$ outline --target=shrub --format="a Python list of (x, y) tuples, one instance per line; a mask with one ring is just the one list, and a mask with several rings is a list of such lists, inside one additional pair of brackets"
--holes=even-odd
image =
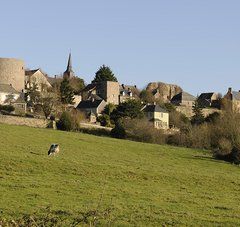
[(165, 139), (166, 137), (163, 132), (162, 130), (156, 129), (154, 128), (153, 124), (148, 121), (147, 119), (143, 119), (140, 121), (137, 119), (126, 119), (123, 121), (123, 125), (127, 133), (127, 137), (131, 139), (136, 141), (152, 143), (161, 144), (165, 143)]
[(216, 123), (216, 122), (219, 118), (220, 117), (220, 113), (219, 112), (215, 112), (210, 114), (205, 118), (205, 122), (212, 123)]
[(73, 130), (77, 130), (80, 129), (80, 123), (86, 119), (86, 117), (84, 113), (79, 111), (75, 109), (72, 109), (70, 112), (71, 119), (72, 123)]
[(183, 114), (175, 110), (174, 110), (170, 112), (169, 113), (169, 123), (171, 127), (176, 127), (180, 129), (182, 129), (188, 127), (189, 127), (190, 124), (190, 120)]
[(115, 126), (111, 131), (111, 136), (115, 138), (121, 139), (125, 139), (126, 137), (126, 132), (122, 124), (123, 123), (117, 122)]
[(57, 127), (59, 130), (68, 131), (69, 131), (73, 130), (74, 126), (73, 128), (73, 121), (71, 116), (69, 112), (63, 112), (58, 122), (57, 123)]
[(221, 153), (222, 155), (226, 155), (231, 153), (233, 148), (232, 145), (231, 141), (228, 139), (224, 138), (220, 138), (219, 142), (218, 140), (219, 149), (219, 153), (218, 151), (219, 155)]
[(9, 105), (0, 105), (0, 111), (5, 111), (9, 113), (13, 112), (15, 109), (13, 106)]
[(80, 132), (89, 134), (99, 136), (105, 136), (110, 137), (111, 135), (111, 131), (109, 130), (98, 128), (94, 129), (96, 128), (82, 128), (81, 127)]
[(233, 163), (239, 165), (240, 163), (240, 151), (238, 149), (234, 148), (233, 148), (231, 152), (226, 154), (222, 154), (224, 153), (220, 150), (215, 151), (214, 153), (214, 157), (217, 159), (222, 160)]
[(99, 121), (101, 125), (101, 126), (110, 127), (112, 126), (110, 116), (106, 114), (104, 114), (100, 116), (97, 118), (98, 123)]
[(173, 145), (189, 147), (194, 148), (207, 149), (211, 149), (211, 129), (210, 125), (206, 124), (204, 124), (200, 125), (190, 126), (184, 129), (183, 129), (178, 133), (171, 135), (167, 138), (167, 143)]
[(212, 124), (212, 132), (211, 139), (212, 147), (215, 149), (221, 149), (222, 143), (223, 143), (223, 139), (225, 139), (225, 144), (227, 139), (231, 144), (231, 146), (240, 149), (239, 143), (240, 139), (240, 115), (228, 112), (229, 113), (222, 114), (216, 122), (215, 124)]

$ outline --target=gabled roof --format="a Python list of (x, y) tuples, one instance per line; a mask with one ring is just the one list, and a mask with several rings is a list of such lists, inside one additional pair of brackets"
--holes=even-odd
[(195, 101), (196, 99), (197, 98), (192, 95), (188, 93), (183, 91), (183, 92), (180, 93), (174, 96), (171, 100), (172, 102), (179, 101)]
[(210, 92), (208, 93), (201, 93), (201, 95), (197, 98), (199, 99), (203, 99), (201, 100), (207, 99), (211, 99), (214, 93), (215, 92)]
[(41, 71), (43, 75), (45, 75), (41, 70), (39, 67), (38, 69), (30, 70), (25, 70), (25, 75), (31, 76), (37, 72), (37, 71)]
[(103, 100), (102, 98), (97, 95), (93, 94), (88, 98), (90, 99)]
[(81, 101), (77, 107), (79, 109), (88, 109), (100, 107), (98, 106), (105, 100), (100, 99), (102, 100), (98, 100), (94, 99), (95, 100), (89, 100)]
[(18, 94), (19, 92), (14, 89), (11, 85), (5, 84), (0, 84), (0, 92), (7, 93), (11, 93)]
[(138, 96), (139, 92), (138, 88), (134, 85), (135, 86), (130, 85), (126, 85), (123, 84), (119, 85), (120, 94), (122, 94), (124, 91), (127, 96), (128, 94), (129, 96), (130, 92), (134, 95)]
[(144, 112), (156, 112), (167, 113), (169, 112), (158, 105), (152, 104), (154, 105), (146, 105), (143, 109)]
[(36, 72), (40, 71), (43, 75), (43, 77), (44, 75), (47, 80), (49, 79), (49, 78), (46, 73), (44, 73), (39, 67), (38, 69), (30, 70), (25, 70), (25, 75), (30, 77), (34, 75)]
[(83, 92), (90, 91), (96, 88), (97, 85), (93, 83), (89, 84), (82, 90)]

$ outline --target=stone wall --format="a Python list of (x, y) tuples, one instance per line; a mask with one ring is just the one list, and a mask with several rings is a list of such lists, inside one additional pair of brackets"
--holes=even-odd
[(42, 128), (46, 128), (49, 122), (50, 121), (48, 121), (44, 119), (27, 118), (23, 117), (12, 116), (4, 115), (0, 115), (0, 123), (15, 125), (22, 125), (31, 127)]
[[(177, 106), (176, 109), (177, 111), (182, 113), (188, 117), (191, 118), (193, 115), (192, 107), (181, 106)], [(203, 108), (202, 110), (204, 117), (206, 117), (211, 114), (215, 112), (221, 112), (221, 110), (214, 108)]]

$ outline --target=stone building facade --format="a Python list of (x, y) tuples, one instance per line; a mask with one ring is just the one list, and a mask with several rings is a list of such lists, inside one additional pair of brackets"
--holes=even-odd
[(103, 82), (88, 84), (82, 92), (82, 99), (85, 100), (89, 99), (92, 95), (96, 95), (103, 99), (107, 104), (112, 103), (110, 104), (118, 105), (119, 103), (119, 97), (120, 91), (119, 84), (118, 82), (108, 81), (101, 81)]
[(19, 92), (22, 92), (24, 89), (25, 69), (24, 68), (24, 61), (18, 59), (10, 58), (0, 58), (0, 84), (5, 84), (10, 85)]
[(118, 105), (119, 103), (119, 94), (120, 90), (119, 89), (119, 84), (118, 82), (108, 81), (105, 81), (98, 83), (96, 89), (96, 94), (105, 100), (107, 104), (111, 103), (115, 105)]
[(233, 112), (240, 113), (240, 90), (238, 91), (233, 91), (232, 88), (229, 88), (228, 91), (224, 97), (226, 100), (230, 101), (231, 108)]
[(45, 91), (47, 91), (47, 89), (52, 87), (47, 78), (46, 74), (41, 71), (43, 70), (39, 69), (34, 69), (36, 70), (26, 70), (25, 73), (25, 88), (29, 88), (33, 86), (33, 84), (36, 84), (38, 89), (40, 92)]

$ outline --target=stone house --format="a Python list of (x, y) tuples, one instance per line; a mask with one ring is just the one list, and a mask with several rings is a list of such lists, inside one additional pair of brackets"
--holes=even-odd
[(192, 95), (188, 93), (183, 91), (176, 95), (171, 99), (171, 103), (177, 106), (183, 106), (187, 107), (192, 108), (196, 99), (197, 98)]
[(153, 123), (154, 128), (159, 129), (169, 129), (169, 115), (168, 111), (167, 111), (159, 106), (160, 105), (153, 104), (149, 104), (145, 106), (144, 106), (142, 110), (144, 113), (146, 117), (149, 121)]
[(240, 113), (240, 91), (232, 91), (232, 88), (229, 88), (228, 91), (224, 97), (226, 99), (230, 101), (231, 101), (231, 107), (234, 112)]
[(23, 95), (20, 95), (17, 100), (13, 103), (13, 105), (15, 109), (15, 114), (25, 114), (27, 111), (27, 104), (22, 96)]
[(125, 102), (130, 99), (130, 100), (133, 99), (139, 99), (140, 92), (137, 88), (135, 84), (134, 86), (127, 85), (121, 84), (123, 85), (120, 85), (119, 99), (119, 103)]
[(82, 92), (82, 99), (84, 100), (88, 100), (92, 95), (96, 95), (103, 99), (104, 99), (107, 104), (111, 103), (115, 105), (118, 105), (119, 103), (119, 93), (120, 91), (118, 82), (108, 81), (102, 81), (104, 82), (94, 83), (90, 84), (85, 87)]
[(218, 93), (212, 92), (208, 92), (210, 93), (200, 93), (202, 94), (198, 97), (198, 101), (200, 105), (204, 108), (212, 107), (215, 108), (220, 108), (220, 98)]
[(105, 101), (96, 95), (92, 95), (89, 99), (85, 100), (83, 100), (78, 104), (77, 109), (82, 112), (86, 113), (87, 116), (92, 115), (98, 116), (102, 113), (104, 109), (107, 104)]
[(33, 84), (36, 84), (38, 88), (38, 91), (42, 92), (43, 91), (47, 91), (47, 89), (52, 87), (48, 80), (48, 78), (46, 74), (41, 71), (41, 69), (37, 69), (33, 70), (26, 70), (25, 73), (25, 88), (29, 88), (33, 86)]

